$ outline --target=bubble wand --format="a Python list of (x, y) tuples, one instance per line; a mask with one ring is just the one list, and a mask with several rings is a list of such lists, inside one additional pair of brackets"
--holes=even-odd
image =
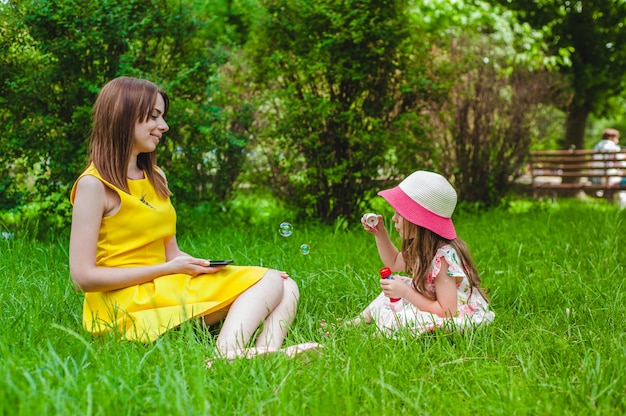
[[(381, 269), (380, 270), (380, 275), (381, 279), (389, 279), (393, 280), (391, 268), (385, 267)], [(391, 303), (393, 304), (401, 300), (401, 298), (389, 298)]]

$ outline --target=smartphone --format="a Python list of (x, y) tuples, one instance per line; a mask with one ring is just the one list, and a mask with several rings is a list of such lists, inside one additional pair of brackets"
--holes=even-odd
[(230, 259), (226, 260), (209, 260), (210, 264), (210, 266), (224, 266), (230, 264), (234, 262), (234, 260)]

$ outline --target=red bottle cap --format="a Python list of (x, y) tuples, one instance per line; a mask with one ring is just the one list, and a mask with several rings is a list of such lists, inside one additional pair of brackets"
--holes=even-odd
[[(379, 272), (380, 273), (380, 277), (384, 279), (391, 278), (390, 275), (391, 277), (392, 272), (390, 268), (386, 267), (382, 268)], [(396, 302), (400, 300), (402, 298), (390, 298), (391, 303), (392, 302)]]

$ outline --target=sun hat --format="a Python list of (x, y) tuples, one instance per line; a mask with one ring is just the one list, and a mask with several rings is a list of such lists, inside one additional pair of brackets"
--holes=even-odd
[(430, 230), (444, 238), (451, 240), (457, 237), (451, 218), (457, 203), (457, 194), (451, 184), (441, 175), (433, 172), (425, 171), (416, 171), (411, 174), (395, 187), (378, 192), (395, 210), (402, 217), (412, 223)]

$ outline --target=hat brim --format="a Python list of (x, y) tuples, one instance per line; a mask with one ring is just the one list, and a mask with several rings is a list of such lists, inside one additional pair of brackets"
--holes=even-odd
[(400, 188), (397, 185), (396, 187), (378, 192), (378, 194), (382, 197), (393, 207), (395, 211), (405, 219), (412, 223), (425, 228), (437, 234), (446, 239), (451, 240), (455, 239), (457, 235), (453, 224), (451, 218), (443, 217), (434, 213), (423, 207), (418, 203), (412, 199)]

